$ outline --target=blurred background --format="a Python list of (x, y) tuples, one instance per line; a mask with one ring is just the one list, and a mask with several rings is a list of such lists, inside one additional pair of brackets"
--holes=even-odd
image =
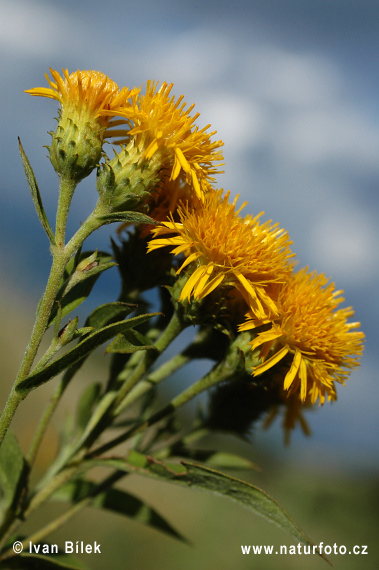
[[(326, 274), (345, 294), (346, 306), (352, 305), (367, 337), (361, 366), (338, 392), (338, 402), (316, 409), (307, 416), (312, 432), (311, 439), (294, 432), (290, 446), (285, 449), (279, 421), (268, 431), (255, 430), (247, 454), (262, 466), (262, 473), (251, 475), (251, 480), (276, 496), (316, 543), (369, 544), (369, 555), (359, 561), (361, 567), (373, 567), (378, 530), (378, 432), (379, 428), (377, 368), (378, 268), (379, 107), (378, 103), (379, 5), (375, 0), (245, 0), (140, 1), (120, 0), (68, 0), (61, 2), (42, 0), (0, 0), (0, 44), (1, 98), (0, 279), (2, 399), (6, 397), (29, 335), (35, 308), (47, 278), (50, 261), (48, 243), (36, 217), (19, 159), (17, 135), (21, 140), (37, 177), (49, 219), (53, 221), (57, 197), (57, 179), (42, 147), (51, 141), (47, 131), (55, 129), (56, 102), (23, 94), (24, 89), (47, 85), (44, 75), (50, 69), (96, 69), (105, 73), (121, 86), (141, 86), (150, 78), (174, 83), (173, 94), (183, 96), (200, 114), (197, 124), (202, 127), (210, 123), (224, 143), (225, 173), (218, 178), (218, 184), (249, 203), (243, 212), (257, 215), (260, 211), (289, 231), (299, 264)], [(177, 545), (173, 540), (112, 517), (101, 560), (91, 557), (92, 568), (100, 568), (111, 559), (111, 568), (177, 568), (180, 559), (181, 568), (275, 567), (276, 557), (255, 560), (241, 554), (240, 543), (291, 543), (281, 532), (224, 501), (175, 489), (139, 486), (138, 480), (134, 485), (175, 523), (194, 545)], [(97, 202), (93, 176), (77, 188), (68, 231), (74, 231)], [(117, 299), (119, 285), (115, 269), (102, 276), (93, 292), (92, 306)], [(26, 442), (41, 403), (47, 395), (32, 394), (31, 404), (17, 421)], [(93, 541), (104, 529), (104, 518), (91, 515), (77, 524), (76, 541), (85, 531)], [(107, 226), (89, 240), (88, 247), (108, 249), (113, 226)], [(333, 557), (335, 568), (357, 568), (356, 556)], [(282, 568), (304, 568), (304, 558), (279, 557)], [(323, 561), (307, 560), (307, 567), (322, 567)]]

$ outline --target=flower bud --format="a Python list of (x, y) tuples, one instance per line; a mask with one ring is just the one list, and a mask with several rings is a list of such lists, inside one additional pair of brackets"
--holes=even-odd
[(77, 71), (69, 75), (67, 70), (63, 70), (64, 79), (56, 71), (51, 69), (51, 74), (55, 83), (46, 76), (51, 88), (36, 88), (25, 91), (31, 95), (47, 97), (57, 100), (61, 103), (57, 128), (55, 132), (50, 133), (53, 141), (49, 147), (49, 156), (55, 170), (61, 176), (78, 182), (90, 174), (93, 169), (97, 166), (101, 157), (104, 138), (113, 134), (107, 130), (114, 124), (120, 124), (120, 121), (112, 121), (107, 114), (109, 110), (116, 111), (120, 103), (124, 104), (130, 92), (126, 88), (120, 91), (118, 85), (101, 72), (95, 71)]

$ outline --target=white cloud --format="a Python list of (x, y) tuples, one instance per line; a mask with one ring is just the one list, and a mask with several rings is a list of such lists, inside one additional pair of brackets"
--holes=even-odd
[(235, 52), (230, 38), (224, 37), (220, 32), (199, 27), (180, 33), (166, 34), (158, 38), (154, 34), (154, 30), (145, 40), (145, 47), (149, 53), (149, 57), (146, 57), (146, 51), (136, 50), (130, 54), (130, 49), (126, 49), (121, 57), (128, 58), (134, 69), (138, 69), (141, 77), (152, 78), (162, 81), (173, 82), (180, 85), (180, 89), (186, 88), (186, 101), (194, 86), (198, 91), (201, 100), (201, 84), (206, 89), (215, 81), (225, 83), (230, 65), (232, 65)]
[(366, 211), (349, 202), (345, 202), (338, 208), (333, 208), (331, 212), (326, 208), (315, 217), (308, 236), (308, 244), (310, 255), (316, 265), (322, 267), (322, 271), (333, 276), (333, 279), (342, 284), (356, 285), (373, 281), (378, 278), (377, 230), (373, 218)]
[(240, 94), (233, 92), (225, 93), (217, 96), (213, 93), (208, 92), (205, 97), (201, 105), (202, 111), (201, 118), (205, 119), (211, 123), (213, 129), (217, 129), (217, 138), (222, 137), (229, 150), (233, 152), (239, 152), (253, 147), (261, 141), (264, 136), (264, 114), (262, 109), (254, 100)]
[(285, 106), (290, 108), (313, 105), (334, 97), (340, 86), (340, 78), (336, 68), (327, 60), (312, 53), (291, 52), (277, 46), (256, 44), (258, 45), (247, 46), (247, 50), (242, 50), (241, 58), (246, 71), (246, 79), (256, 94), (267, 102), (281, 107)]
[(25, 57), (38, 56), (59, 53), (61, 47), (57, 40), (64, 29), (72, 31), (72, 23), (57, 6), (52, 3), (41, 4), (37, 2), (29, 2), (25, 0), (0, 0), (0, 9), (1, 13), (0, 24), (0, 45), (11, 54)]
[(327, 102), (322, 109), (313, 109), (311, 106), (283, 116), (278, 127), (275, 145), (279, 153), (306, 164), (331, 163), (342, 160), (348, 162), (350, 166), (355, 163), (361, 168), (368, 166), (378, 167), (379, 143), (379, 131), (363, 116), (355, 109), (345, 105), (343, 101), (337, 102), (333, 100)]

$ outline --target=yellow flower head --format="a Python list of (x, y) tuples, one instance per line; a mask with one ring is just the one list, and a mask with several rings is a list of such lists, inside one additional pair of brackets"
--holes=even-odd
[[(263, 363), (254, 368), (254, 376), (268, 370), (287, 356), (291, 358), (291, 365), (284, 378), (284, 388), (289, 394), (298, 393), (302, 402), (309, 401), (313, 404), (319, 399), (322, 405), (326, 400), (336, 400), (336, 391), (334, 382), (344, 383), (351, 369), (358, 366), (363, 349), (364, 334), (353, 330), (360, 326), (360, 322), (347, 323), (348, 318), (354, 314), (352, 308), (336, 309), (342, 301), (341, 291), (334, 291), (334, 285), (323, 275), (315, 272), (309, 273), (306, 268), (292, 275), (279, 294), (277, 305), (280, 312), (279, 318), (274, 321), (269, 329), (258, 334), (251, 344), (253, 350), (260, 346)], [(239, 330), (248, 330), (256, 327), (256, 322), (250, 318)]]
[(167, 168), (170, 175), (170, 180), (176, 180), (181, 174), (192, 185), (198, 197), (203, 198), (203, 187), (207, 187), (214, 180), (213, 176), (219, 172), (213, 163), (223, 160), (223, 156), (219, 149), (223, 145), (222, 141), (211, 142), (211, 138), (216, 132), (207, 133), (209, 125), (201, 129), (194, 125), (199, 115), (189, 116), (194, 106), (187, 107), (181, 95), (176, 101), (174, 96), (170, 96), (172, 84), (163, 83), (158, 90), (158, 82), (147, 81), (146, 95), (135, 94), (131, 100), (131, 104), (122, 109), (111, 113), (124, 117), (129, 121), (131, 128), (124, 143), (129, 141), (133, 136), (136, 140), (136, 146), (143, 150), (144, 158), (149, 159), (158, 155), (163, 168)]
[(103, 73), (98, 71), (77, 70), (69, 75), (68, 70), (63, 70), (63, 78), (57, 71), (50, 69), (54, 82), (46, 74), (46, 78), (50, 86), (49, 88), (45, 87), (34, 88), (24, 91), (31, 95), (44, 97), (54, 99), (60, 102), (62, 107), (62, 112), (69, 114), (73, 120), (83, 120), (90, 121), (96, 119), (100, 127), (109, 127), (109, 116), (107, 111), (114, 111), (122, 105), (125, 105), (125, 102), (131, 94), (135, 94), (137, 90), (130, 91), (124, 88), (120, 91), (118, 85)]
[[(236, 288), (243, 296), (258, 318), (266, 319), (271, 313), (277, 314), (276, 306), (271, 294), (277, 284), (283, 283), (292, 269), (290, 261), (293, 255), (290, 251), (288, 234), (269, 222), (259, 223), (260, 216), (240, 218), (238, 214), (245, 204), (236, 212), (236, 203), (238, 196), (231, 204), (228, 200), (229, 192), (223, 196), (223, 190), (211, 190), (206, 193), (204, 202), (199, 202), (198, 207), (192, 208), (187, 205), (177, 208), (181, 223), (171, 220), (152, 230), (155, 237), (149, 244), (149, 251), (169, 245), (175, 246), (172, 252), (177, 255), (183, 253), (186, 257), (178, 272), (191, 263), (195, 268), (182, 290), (180, 299), (202, 299), (220, 285), (231, 288)], [(156, 237), (171, 233), (175, 236), (160, 238)]]
[(135, 94), (138, 90), (131, 91), (125, 88), (120, 91), (118, 85), (104, 74), (97, 71), (79, 71), (69, 74), (67, 70), (63, 70), (63, 78), (57, 71), (50, 69), (53, 81), (45, 74), (50, 87), (39, 87), (25, 91), (31, 95), (54, 99), (60, 102), (59, 121), (56, 133), (52, 134), (53, 140), (50, 150), (50, 158), (54, 167), (59, 174), (66, 174), (79, 180), (89, 174), (98, 163), (101, 155), (104, 138), (124, 134), (125, 130), (111, 132), (110, 128), (126, 122), (109, 118), (121, 105), (125, 106), (128, 98)]

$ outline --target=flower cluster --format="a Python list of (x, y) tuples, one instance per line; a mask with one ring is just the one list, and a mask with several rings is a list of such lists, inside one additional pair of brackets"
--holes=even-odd
[[(177, 273), (191, 264), (193, 268), (180, 296), (180, 300), (202, 299), (217, 288), (226, 291), (237, 289), (259, 320), (278, 314), (275, 292), (280, 284), (285, 282), (292, 269), (292, 256), (288, 234), (270, 222), (260, 223), (260, 216), (240, 218), (239, 213), (244, 205), (236, 211), (237, 198), (230, 204), (229, 193), (223, 194), (223, 190), (208, 190), (203, 201), (194, 206), (184, 205), (178, 208), (180, 223), (172, 219), (152, 231), (156, 238), (149, 243), (149, 251), (168, 245), (175, 246), (171, 253), (177, 254), (184, 253), (185, 259)], [(157, 238), (168, 233), (174, 237)]]
[(173, 84), (163, 83), (158, 90), (158, 82), (148, 81), (145, 95), (135, 93), (131, 99), (131, 104), (121, 109), (112, 111), (112, 115), (119, 115), (127, 119), (132, 127), (128, 133), (124, 142), (128, 142), (132, 137), (136, 146), (141, 149), (143, 158), (150, 161), (156, 155), (161, 165), (165, 165), (169, 172), (170, 180), (176, 180), (181, 174), (194, 189), (199, 198), (203, 198), (203, 187), (208, 185), (218, 171), (212, 164), (216, 161), (220, 161), (224, 158), (218, 149), (223, 145), (222, 141), (212, 142), (211, 137), (215, 132), (207, 133), (209, 125), (201, 129), (193, 125), (200, 114), (190, 115), (194, 105), (187, 108), (182, 95), (176, 100), (174, 96), (170, 96)]
[(118, 85), (101, 72), (95, 71), (79, 71), (69, 74), (67, 70), (63, 70), (63, 79), (57, 71), (50, 69), (53, 80), (45, 75), (50, 87), (35, 88), (25, 91), (33, 96), (40, 96), (57, 100), (60, 104), (58, 128), (52, 135), (52, 144), (50, 148), (50, 159), (55, 169), (59, 175), (74, 178), (77, 182), (89, 175), (97, 165), (101, 157), (103, 143), (105, 139), (113, 136), (111, 128), (121, 124), (119, 120), (111, 119), (112, 112), (121, 108), (125, 103), (136, 91), (125, 88), (120, 90)]
[[(141, 200), (152, 208), (158, 201), (161, 209), (165, 203), (167, 208), (175, 206), (184, 187), (190, 186), (200, 200), (204, 198), (204, 189), (210, 186), (219, 170), (217, 164), (221, 164), (223, 157), (221, 150), (223, 141), (211, 141), (215, 132), (208, 132), (209, 125), (199, 128), (195, 123), (200, 114), (191, 115), (194, 105), (187, 106), (182, 97), (176, 98), (170, 94), (173, 86), (164, 83), (158, 88), (158, 82), (148, 81), (145, 94), (141, 94), (141, 88), (130, 89), (126, 87), (121, 88), (105, 75), (96, 71), (79, 71), (69, 74), (67, 70), (63, 71), (63, 79), (56, 70), (50, 70), (54, 81), (46, 75), (50, 88), (36, 88), (25, 91), (31, 95), (51, 98), (61, 102), (60, 118), (57, 130), (53, 135), (53, 143), (50, 153), (50, 159), (59, 174), (74, 177), (78, 181), (89, 174), (98, 165), (102, 154), (106, 158), (98, 188), (100, 194), (107, 190), (104, 199), (116, 209), (124, 205), (126, 195), (140, 196)], [(122, 148), (111, 161), (101, 151), (105, 138), (115, 138)], [(175, 188), (169, 204), (162, 195), (162, 188)], [(82, 165), (79, 172), (77, 164)], [(166, 209), (165, 215), (172, 210)]]
[(225, 194), (220, 190), (209, 190), (203, 201), (194, 206), (182, 205), (178, 210), (180, 223), (171, 218), (152, 231), (155, 237), (149, 244), (149, 251), (171, 245), (173, 255), (184, 254), (185, 258), (177, 272), (187, 269), (188, 278), (181, 292), (180, 300), (202, 299), (218, 289), (218, 295), (235, 299), (239, 296), (245, 301), (246, 321), (238, 326), (239, 331), (254, 331), (255, 335), (250, 342), (252, 351), (259, 351), (260, 363), (253, 368), (254, 377), (270, 370), (276, 372), (280, 363), (282, 371), (282, 387), (291, 397), (295, 394), (302, 404), (336, 400), (335, 382), (344, 383), (349, 370), (357, 366), (362, 352), (364, 334), (355, 330), (360, 324), (347, 322), (354, 312), (351, 308), (337, 309), (343, 299), (324, 275), (310, 272), (306, 269), (295, 272), (288, 233), (270, 222), (260, 223), (261, 215), (240, 217), (241, 208), (236, 211), (236, 199), (229, 203), (229, 193)]
[[(175, 274), (181, 289), (177, 300), (187, 310), (194, 301), (199, 311), (206, 311), (207, 300), (218, 300), (218, 308), (227, 304), (231, 321), (235, 322), (235, 335), (248, 333), (250, 349), (254, 357), (249, 369), (254, 378), (261, 377), (270, 387), (275, 377), (275, 401), (286, 405), (285, 428), (289, 429), (300, 416), (300, 407), (336, 400), (336, 383), (344, 384), (350, 370), (357, 366), (363, 350), (364, 334), (356, 330), (360, 324), (347, 321), (353, 314), (352, 308), (340, 308), (341, 294), (325, 276), (305, 269), (295, 271), (290, 239), (287, 232), (274, 223), (261, 220), (263, 213), (253, 216), (240, 214), (245, 205), (237, 206), (238, 196), (231, 202), (230, 193), (213, 187), (222, 159), (222, 141), (213, 141), (209, 126), (199, 128), (196, 124), (199, 114), (192, 114), (194, 105), (187, 106), (182, 97), (171, 96), (172, 84), (148, 81), (143, 95), (141, 88), (121, 88), (104, 75), (94, 71), (63, 72), (64, 78), (51, 69), (54, 82), (48, 79), (50, 88), (29, 89), (30, 94), (56, 99), (61, 103), (60, 120), (49, 155), (58, 173), (80, 179), (97, 166), (100, 200), (107, 213), (130, 210), (147, 212), (159, 224), (152, 229), (153, 237), (148, 244), (148, 253), (169, 246), (173, 255), (182, 257)], [(122, 149), (110, 160), (102, 149), (104, 138), (116, 138)], [(140, 236), (145, 238), (152, 227), (140, 224)], [(125, 217), (129, 224), (135, 218)], [(105, 161), (99, 166), (101, 155)]]

